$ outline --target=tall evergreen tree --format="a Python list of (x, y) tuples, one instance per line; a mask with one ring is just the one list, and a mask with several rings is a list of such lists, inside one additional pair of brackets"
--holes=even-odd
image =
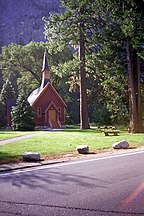
[(13, 107), (11, 115), (12, 115), (12, 126), (13, 130), (22, 131), (31, 131), (35, 129), (34, 114), (33, 110), (29, 103), (28, 102), (26, 97), (24, 93), (21, 93), (18, 98), (16, 104), (17, 105)]
[(4, 82), (0, 95), (0, 109), (1, 115), (0, 113), (1, 123), (0, 122), (1, 126), (5, 126), (6, 124), (6, 117), (7, 101), (10, 99), (14, 99), (15, 97), (15, 92), (13, 87), (9, 79), (7, 79), (5, 84)]
[[(87, 104), (86, 85), (86, 73), (85, 58), (86, 52), (85, 54), (86, 46), (86, 37), (85, 37), (87, 33), (86, 21), (87, 11), (88, 10), (87, 5), (85, 0), (80, 1), (76, 0), (69, 1), (62, 0), (63, 5), (66, 9), (64, 13), (62, 14), (57, 14), (51, 15), (49, 20), (46, 21), (46, 35), (48, 39), (57, 49), (57, 50), (63, 47), (63, 44), (68, 43), (74, 49), (78, 51), (79, 49), (79, 67), (80, 89), (80, 113), (81, 129), (86, 129), (90, 127), (89, 125), (88, 116)], [(57, 48), (56, 46), (57, 43)]]
[(141, 61), (140, 59), (144, 44), (144, 39), (143, 41), (144, 36), (143, 31), (144, 31), (143, 24), (144, 12), (143, 14), (144, 2), (141, 0), (137, 1), (133, 0), (125, 1), (127, 0), (121, 1), (117, 0), (115, 1), (111, 0), (107, 0), (107, 5), (110, 9), (111, 13), (110, 15), (113, 21), (113, 24), (118, 22), (119, 26), (120, 34), (119, 38), (125, 42), (125, 51), (127, 58), (127, 63), (128, 83), (129, 105), (130, 123), (129, 132), (135, 133), (138, 132), (144, 132), (142, 117), (142, 111), (141, 90)]

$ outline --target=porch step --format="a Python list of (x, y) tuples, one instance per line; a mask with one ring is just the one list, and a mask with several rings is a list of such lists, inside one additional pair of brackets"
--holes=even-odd
[(51, 123), (51, 127), (55, 129), (56, 129), (60, 128), (59, 124), (57, 123), (59, 122), (53, 121)]

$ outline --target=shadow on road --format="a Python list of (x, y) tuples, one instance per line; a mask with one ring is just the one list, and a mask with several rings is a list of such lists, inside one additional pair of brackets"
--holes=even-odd
[(55, 189), (55, 193), (61, 193), (61, 186), (65, 185), (65, 188), (67, 188), (64, 193), (66, 196), (69, 192), (68, 185), (74, 184), (73, 185), (73, 186), (77, 186), (82, 189), (87, 188), (106, 188), (106, 186), (103, 186), (109, 184), (109, 182), (103, 180), (98, 178), (94, 178), (79, 174), (77, 175), (70, 172), (64, 173), (58, 168), (53, 168), (56, 170), (54, 171), (50, 170), (50, 169), (35, 171), (26, 172), (18, 173), (12, 173), (9, 175), (4, 175), (0, 176), (0, 183), (5, 183), (3, 182), (11, 183), (11, 185), (16, 187), (17, 188), (21, 188), (24, 186), (32, 190), (40, 188), (42, 189), (50, 192), (51, 190), (54, 192), (53, 188)]

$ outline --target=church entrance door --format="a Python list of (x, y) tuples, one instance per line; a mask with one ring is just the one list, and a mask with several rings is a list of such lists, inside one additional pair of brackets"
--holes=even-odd
[(59, 128), (59, 123), (58, 125), (57, 119), (56, 110), (49, 110), (48, 114), (49, 116), (49, 122), (51, 126), (51, 128)]
[(54, 110), (49, 110), (49, 121), (52, 122), (56, 121), (56, 111)]

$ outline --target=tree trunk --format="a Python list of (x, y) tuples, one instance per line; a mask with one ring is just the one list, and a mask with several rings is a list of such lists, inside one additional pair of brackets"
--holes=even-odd
[[(86, 85), (86, 79), (85, 62), (85, 46), (84, 29), (84, 24), (82, 20), (80, 23), (80, 48), (79, 52), (80, 60), (79, 79), (80, 79), (80, 129), (88, 129), (90, 128), (88, 119), (87, 102)], [(81, 8), (80, 11), (80, 15), (84, 14), (83, 13), (83, 8)]]
[(144, 130), (142, 120), (142, 110), (141, 97), (140, 78), (140, 63), (139, 58), (136, 51), (131, 46), (131, 42), (128, 38), (127, 43), (127, 51), (128, 69), (128, 84), (129, 102), (129, 107), (130, 119), (130, 123), (129, 132), (134, 133), (140, 133), (144, 132)]

